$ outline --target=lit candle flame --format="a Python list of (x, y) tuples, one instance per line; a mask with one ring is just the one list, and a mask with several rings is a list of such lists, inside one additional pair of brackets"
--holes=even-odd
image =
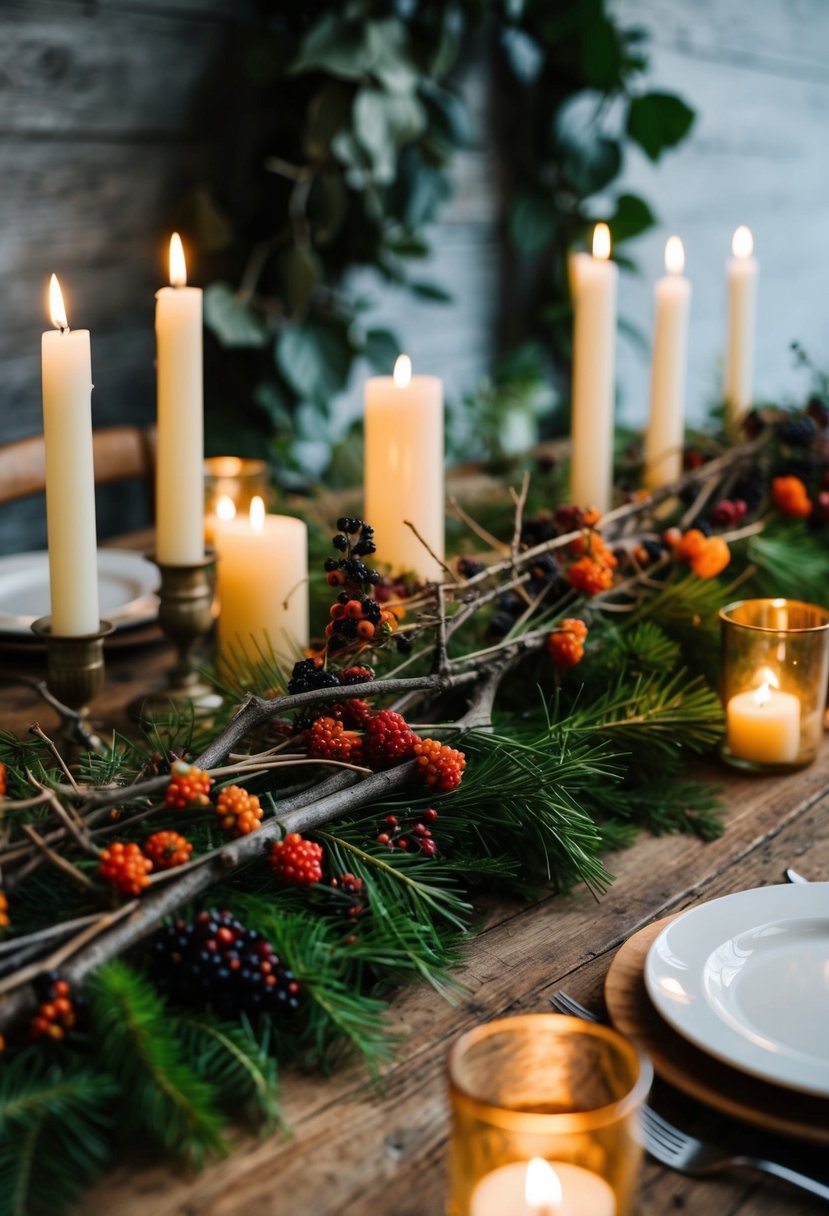
[(393, 376), (394, 383), (397, 388), (405, 388), (409, 386), (412, 376), (412, 365), (410, 357), (405, 354), (400, 354), (397, 359), (394, 367)]
[(760, 684), (769, 686), (779, 690), (779, 680), (776, 674), (770, 667), (764, 666), (760, 670), (755, 678)]
[(259, 534), (263, 532), (265, 520), (265, 507), (264, 502), (261, 496), (254, 496), (251, 502), (249, 510), (250, 525), (253, 532)]
[(593, 245), (592, 247), (593, 257), (597, 259), (607, 260), (610, 258), (611, 246), (610, 230), (607, 224), (601, 222), (596, 224), (593, 235)]
[(49, 290), (49, 305), (52, 324), (58, 329), (62, 331), (69, 329), (67, 317), (61, 289), (56, 274), (51, 275)]
[(670, 274), (679, 275), (683, 274), (685, 263), (684, 247), (682, 240), (677, 235), (672, 235), (667, 241), (665, 249), (665, 264), (666, 272)]
[(748, 227), (741, 225), (735, 230), (732, 241), (732, 253), (737, 258), (745, 259), (751, 257), (754, 246), (752, 233)]
[(171, 235), (169, 258), (169, 272), (170, 284), (175, 287), (184, 287), (187, 283), (187, 277), (186, 264), (182, 242), (179, 234), (175, 232)]
[(766, 705), (770, 701), (771, 695), (769, 683), (765, 682), (755, 691), (753, 699), (756, 705), (761, 707)]
[(224, 522), (232, 521), (236, 514), (236, 506), (232, 499), (228, 496), (221, 496), (216, 504), (215, 513), (218, 519)]
[(562, 1200), (562, 1191), (560, 1181), (555, 1171), (545, 1159), (536, 1157), (531, 1159), (527, 1167), (525, 1182), (525, 1203), (536, 1216), (551, 1216)]

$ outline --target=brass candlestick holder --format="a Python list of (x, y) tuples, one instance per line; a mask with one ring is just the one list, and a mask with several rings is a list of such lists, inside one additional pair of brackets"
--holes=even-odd
[(70, 745), (96, 748), (102, 744), (91, 728), (89, 717), (89, 705), (103, 684), (104, 669), (103, 639), (115, 630), (111, 622), (101, 621), (97, 632), (83, 635), (67, 636), (54, 634), (51, 629), (51, 617), (42, 617), (32, 623), (32, 631), (45, 642), (47, 649), (47, 674), (46, 687), (63, 721), (62, 738)]
[(132, 710), (136, 717), (145, 718), (169, 713), (171, 708), (188, 703), (197, 715), (205, 717), (221, 705), (220, 695), (200, 678), (196, 662), (196, 651), (212, 626), (213, 584), (209, 572), (215, 561), (215, 550), (208, 547), (202, 560), (188, 565), (175, 565), (159, 562), (155, 554), (146, 554), (147, 558), (158, 566), (161, 578), (159, 593), (159, 626), (177, 650), (177, 659), (169, 674), (167, 687), (133, 702)]

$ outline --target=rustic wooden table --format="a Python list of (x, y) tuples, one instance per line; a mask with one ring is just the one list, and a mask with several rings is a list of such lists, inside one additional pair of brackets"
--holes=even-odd
[[(442, 1216), (446, 1190), (445, 1157), (448, 1118), (444, 1069), (447, 1048), (461, 1033), (481, 1021), (511, 1013), (548, 1010), (550, 993), (561, 985), (589, 1006), (600, 1008), (603, 980), (618, 945), (653, 919), (733, 891), (781, 881), (785, 867), (792, 864), (812, 880), (829, 876), (829, 745), (814, 765), (795, 776), (748, 778), (715, 768), (707, 775), (725, 787), (726, 832), (709, 845), (687, 838), (642, 836), (633, 848), (608, 859), (617, 880), (599, 903), (582, 889), (566, 897), (548, 897), (530, 906), (504, 902), (489, 910), (483, 930), (470, 942), (458, 974), (467, 994), (453, 1007), (422, 985), (399, 991), (391, 1015), (407, 1041), (380, 1089), (372, 1088), (363, 1066), (353, 1062), (329, 1078), (288, 1073), (283, 1084), (283, 1108), (293, 1134), (260, 1139), (239, 1136), (234, 1153), (195, 1175), (165, 1165), (120, 1168), (86, 1198), (83, 1216), (352, 1216)], [(642, 1180), (639, 1216), (660, 1216), (679, 1210), (738, 1216), (807, 1216), (827, 1209), (825, 1204), (770, 1180), (734, 1174), (713, 1181), (694, 1181), (648, 1162)], [(105, 719), (116, 720), (133, 695), (159, 677), (170, 656), (165, 646), (111, 652), (107, 687), (95, 707)], [(30, 690), (13, 688), (6, 695), (2, 725), (21, 729), (36, 717), (47, 731), (55, 726), (52, 713)], [(677, 1122), (709, 1129), (716, 1125), (687, 1099), (677, 1098), (673, 1111)]]

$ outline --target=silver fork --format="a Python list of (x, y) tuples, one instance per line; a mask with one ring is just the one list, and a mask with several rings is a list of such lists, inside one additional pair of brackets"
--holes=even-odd
[[(771, 1175), (822, 1199), (829, 1200), (829, 1186), (778, 1162), (759, 1157), (731, 1153), (713, 1144), (702, 1141), (678, 1129), (644, 1103), (640, 1110), (640, 1124), (641, 1142), (649, 1154), (666, 1167), (693, 1176), (700, 1176), (721, 1172), (736, 1166), (755, 1170)], [(600, 1018), (562, 990), (557, 990), (550, 999), (556, 1012), (593, 1022), (601, 1022)]]

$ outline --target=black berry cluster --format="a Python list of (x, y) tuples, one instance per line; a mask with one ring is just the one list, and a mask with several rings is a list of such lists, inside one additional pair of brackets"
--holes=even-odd
[(199, 1007), (210, 1006), (219, 1017), (233, 1018), (242, 1013), (249, 1015), (291, 1013), (300, 1006), (300, 986), (293, 974), (279, 959), (270, 943), (255, 930), (247, 929), (230, 912), (213, 910), (201, 912), (190, 924), (178, 919), (156, 933), (151, 945), (151, 973), (158, 988), (174, 1002)]
[(322, 659), (316, 658), (310, 658), (298, 661), (294, 666), (288, 685), (289, 693), (296, 694), (339, 685), (340, 680), (338, 675), (325, 669)]
[(331, 586), (343, 586), (356, 585), (362, 589), (364, 584), (375, 585), (380, 579), (379, 572), (367, 566), (362, 559), (375, 553), (374, 530), (372, 526), (359, 519), (347, 517), (340, 517), (337, 522), (338, 533), (332, 538), (333, 547), (345, 556), (338, 558), (328, 558), (324, 564), (328, 581)]
[(817, 425), (813, 417), (807, 414), (799, 416), (791, 416), (777, 423), (776, 428), (776, 435), (781, 442), (793, 447), (806, 447), (811, 444), (817, 433)]

